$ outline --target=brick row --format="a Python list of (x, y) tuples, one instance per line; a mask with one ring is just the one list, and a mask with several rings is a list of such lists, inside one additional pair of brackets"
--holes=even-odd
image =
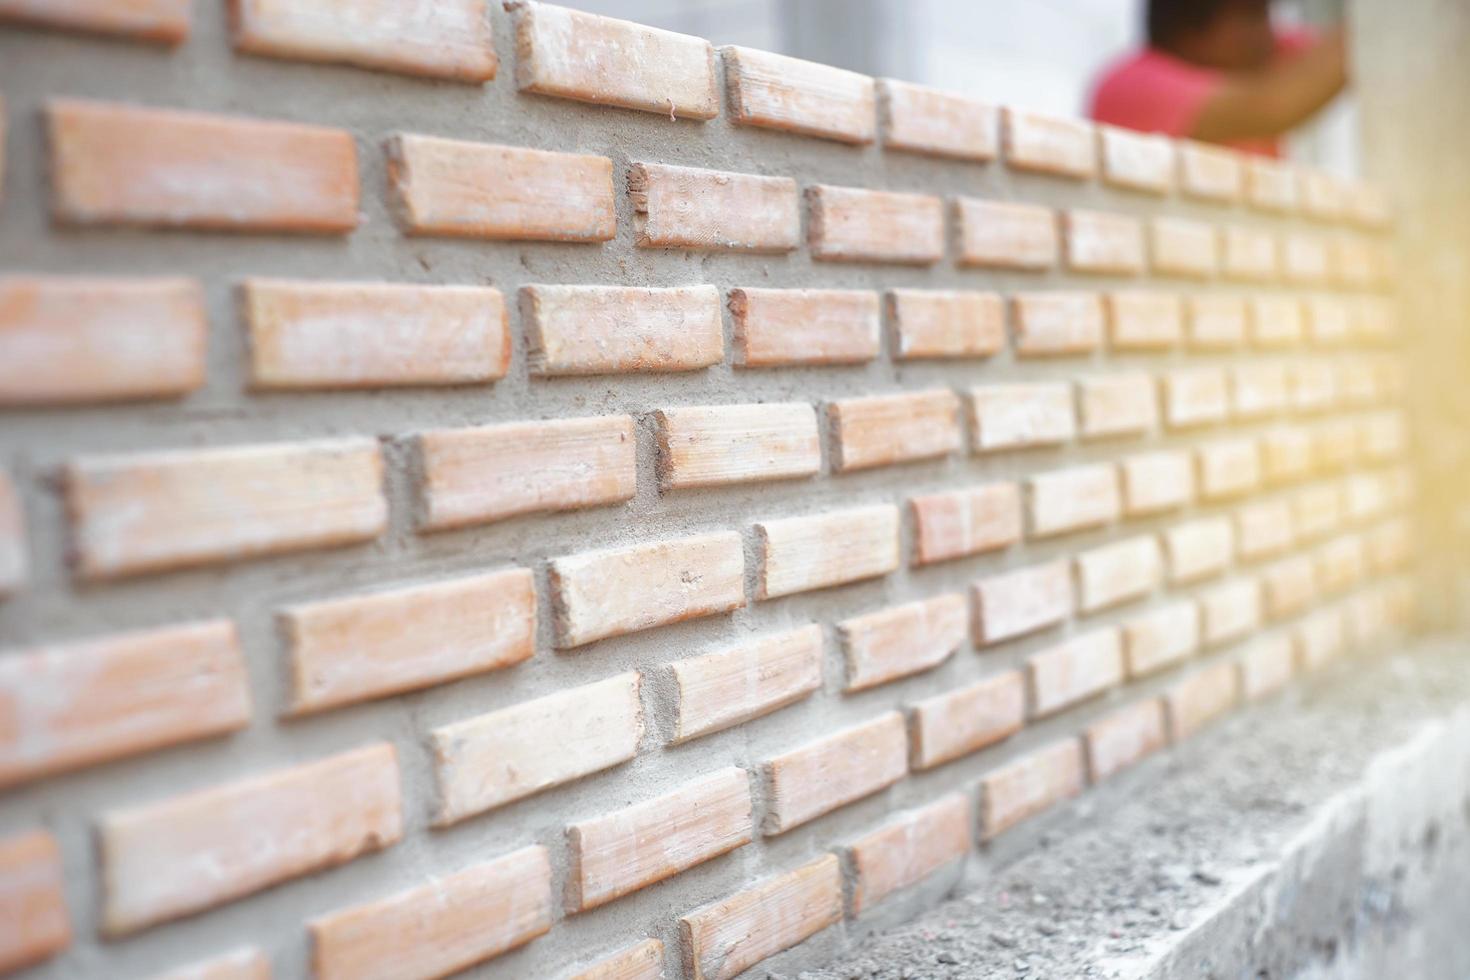
[[(858, 364), (878, 358), (885, 306), (894, 359), (988, 358), (1006, 349), (1009, 318), (1018, 357), (1079, 356), (1108, 345), (1116, 352), (1163, 352), (1184, 346), (1207, 351), (1314, 346), (1374, 345), (1397, 330), (1383, 304), (1316, 295), (1256, 297), (1249, 303), (1228, 297), (1182, 297), (1172, 292), (1142, 291), (1019, 293), (1008, 300), (988, 292), (899, 289), (887, 291), (735, 289), (726, 293), (734, 327), (731, 361), (740, 368)], [(494, 384), (510, 372), (515, 345), (506, 298), (496, 288), (248, 278), (239, 287), (240, 321), (250, 344), (249, 385), (257, 391)], [(199, 283), (183, 279), (106, 279), (58, 276), (0, 277), (0, 394), (0, 407), (15, 408), (185, 397), (206, 383), (206, 319)], [(704, 370), (726, 360), (719, 292), (710, 286), (645, 288), (532, 285), (520, 289), (519, 304), (532, 377)], [(1304, 411), (1327, 405), (1340, 387), (1361, 405), (1387, 395), (1395, 383), (1392, 362), (1360, 352), (1340, 362), (1296, 365), (1295, 404)], [(1283, 365), (1259, 364), (1234, 368), (1236, 378), (1248, 379)], [(1260, 399), (1242, 395), (1238, 414), (1270, 410)], [(695, 231), (681, 218), (680, 233)]]

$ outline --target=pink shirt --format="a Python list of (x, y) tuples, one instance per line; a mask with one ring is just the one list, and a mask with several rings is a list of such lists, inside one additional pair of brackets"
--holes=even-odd
[[(1225, 72), (1192, 64), (1155, 48), (1147, 48), (1115, 63), (1101, 75), (1092, 95), (1090, 114), (1094, 120), (1147, 132), (1158, 132), (1177, 137), (1189, 136), (1205, 103), (1225, 80)], [(1277, 37), (1277, 57), (1289, 57), (1311, 44), (1311, 35), (1305, 32), (1294, 32)], [(1228, 144), (1237, 149), (1272, 157), (1281, 156), (1279, 141), (1273, 138), (1237, 141)]]

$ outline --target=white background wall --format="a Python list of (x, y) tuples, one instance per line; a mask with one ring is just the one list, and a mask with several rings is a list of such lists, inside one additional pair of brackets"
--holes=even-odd
[[(708, 38), (717, 44), (740, 44), (787, 53), (878, 75), (887, 75), (972, 94), (997, 102), (1070, 115), (1084, 115), (1091, 81), (1108, 62), (1139, 44), (1142, 36), (1142, 0), (557, 0), (570, 6)], [(1347, 97), (1292, 142), (1292, 156), (1350, 174), (1357, 173), (1356, 115)], [(1282, 21), (1300, 21), (1306, 8), (1321, 8), (1323, 0), (1290, 0), (1277, 6)]]

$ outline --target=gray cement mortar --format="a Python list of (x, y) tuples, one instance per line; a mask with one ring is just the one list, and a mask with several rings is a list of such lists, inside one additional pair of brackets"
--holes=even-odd
[(1470, 975), (1470, 875), (1470, 681), (1465, 640), (1455, 638), (1377, 660), (1352, 659), (1303, 690), (1241, 714), (1124, 777), (1111, 806), (1087, 799), (1043, 822), (1033, 853), (1000, 867), (976, 860), (952, 898), (900, 927), (876, 933), (850, 952), (817, 966), (800, 949), (747, 975), (782, 980), (951, 980), (955, 978), (1095, 978), (1099, 980), (1463, 980)]

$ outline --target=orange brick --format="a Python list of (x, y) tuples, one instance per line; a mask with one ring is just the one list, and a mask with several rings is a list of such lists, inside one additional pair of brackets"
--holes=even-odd
[(1329, 240), (1329, 261), (1333, 282), (1352, 287), (1370, 288), (1377, 280), (1380, 274), (1378, 253), (1374, 244), (1362, 236), (1342, 236)]
[(1314, 412), (1330, 408), (1336, 400), (1336, 376), (1331, 364), (1313, 360), (1294, 364), (1290, 370), (1292, 407), (1299, 412)]
[(899, 394), (867, 396), (840, 400), (825, 405), (831, 433), (834, 471), (845, 472), (949, 455), (962, 447), (963, 437), (959, 420), (960, 401), (957, 395), (945, 388)]
[(237, 730), (248, 725), (251, 709), (248, 681), (234, 624), (224, 619), (116, 635), (100, 639), (11, 651), (0, 659), (0, 787), (12, 786), (44, 776)]
[(718, 289), (708, 285), (666, 288), (554, 285), (523, 286), (520, 292), (522, 317), (528, 337), (530, 369), (535, 376), (552, 376), (697, 371), (722, 361), (725, 352)]
[(1235, 534), (1228, 517), (1199, 518), (1167, 529), (1161, 536), (1171, 583), (1178, 584), (1194, 582), (1223, 572), (1228, 566), (1235, 549)]
[(1076, 435), (1076, 421), (1072, 390), (1066, 383), (1022, 383), (993, 385), (969, 389), (970, 419), (973, 449), (978, 453), (1029, 447), (1060, 445), (1071, 440)]
[(643, 729), (639, 673), (630, 672), (439, 727), (429, 732), (438, 796), (434, 825), (447, 826), (472, 816), (628, 761), (636, 754)]
[(1272, 232), (1252, 227), (1233, 225), (1225, 228), (1223, 232), (1223, 272), (1226, 278), (1238, 281), (1253, 282), (1269, 282), (1278, 275), (1278, 263), (1277, 238)]
[(1320, 170), (1304, 169), (1299, 172), (1299, 187), (1301, 203), (1305, 212), (1314, 217), (1331, 220), (1343, 216), (1347, 198), (1346, 182), (1332, 174)]
[(1246, 650), (1238, 663), (1239, 681), (1242, 697), (1248, 701), (1265, 697), (1285, 687), (1292, 678), (1294, 671), (1293, 647), (1290, 638), (1278, 635), (1258, 638)]
[(1317, 552), (1317, 578), (1322, 591), (1329, 594), (1340, 592), (1360, 585), (1367, 573), (1365, 545), (1363, 538), (1357, 535), (1346, 535), (1325, 543)]
[(354, 0), (326, 5), (305, 0), (230, 0), (230, 15), (236, 49), (248, 53), (291, 59), (339, 63), (414, 75), (477, 83), (495, 78), (497, 63), (488, 11), (478, 0), (453, 0), (435, 4), (433, 8), (402, 8), (387, 0)]
[(1305, 477), (1311, 470), (1311, 440), (1309, 430), (1299, 427), (1279, 427), (1263, 433), (1261, 441), (1264, 474), (1267, 481), (1274, 484), (1293, 481)]
[(1362, 406), (1376, 403), (1379, 396), (1376, 363), (1366, 358), (1355, 358), (1337, 365), (1337, 386), (1345, 402), (1352, 406)]
[(998, 111), (993, 105), (957, 94), (893, 79), (879, 79), (878, 84), (878, 106), (882, 125), (883, 143), (886, 148), (963, 160), (986, 161), (994, 158), (998, 151)]
[(1179, 140), (1178, 148), (1180, 188), (1185, 196), (1223, 202), (1233, 202), (1240, 199), (1243, 185), (1242, 155), (1229, 149), (1189, 140)]
[(1079, 179), (1091, 178), (1097, 170), (1095, 134), (1092, 124), (1079, 120), (1050, 116), (1005, 106), (1002, 110), (1002, 131), (1006, 162), (1012, 169)]
[(1342, 519), (1342, 500), (1340, 487), (1334, 483), (1322, 483), (1303, 487), (1296, 492), (1292, 499), (1293, 519), (1298, 537), (1303, 541), (1317, 539), (1331, 533), (1337, 529)]
[(604, 638), (725, 612), (744, 606), (744, 557), (739, 533), (718, 532), (553, 558), (548, 563), (550, 597), (558, 649), (569, 649)]
[(1201, 636), (1201, 618), (1199, 606), (1191, 599), (1159, 607), (1125, 622), (1122, 627), (1126, 651), (1128, 677), (1134, 679), (1152, 673), (1187, 659), (1199, 649)]
[(323, 915), (308, 923), (312, 944), (313, 975), (321, 980), (389, 980), (446, 976), (501, 954), (548, 932), (551, 926), (551, 870), (546, 848), (532, 845), (385, 898)]
[(187, 279), (115, 279), (37, 276), (0, 277), (0, 406), (42, 405), (175, 397), (194, 391), (204, 384), (207, 326), (199, 284)]
[(664, 944), (656, 939), (648, 939), (600, 961), (585, 969), (568, 976), (565, 980), (663, 980), (665, 975), (663, 971)]
[(1065, 560), (1058, 560), (992, 577), (976, 582), (972, 587), (975, 600), (977, 643), (988, 645), (1037, 631), (1064, 621), (1072, 612), (1074, 599), (1070, 563)]
[(1303, 314), (1301, 304), (1294, 299), (1276, 296), (1257, 296), (1251, 298), (1252, 322), (1252, 339), (1257, 346), (1274, 348), (1294, 345), (1301, 341), (1303, 334)]
[(766, 599), (849, 583), (890, 573), (899, 567), (898, 508), (886, 505), (850, 509), (762, 522), (754, 525), (760, 557), (760, 568), (757, 581), (757, 598)]
[(1349, 338), (1351, 331), (1350, 309), (1346, 301), (1338, 297), (1326, 296), (1314, 296), (1308, 298), (1305, 303), (1309, 336), (1314, 343), (1321, 345), (1332, 345), (1345, 343)]
[(1025, 721), (1025, 692), (1023, 675), (1018, 671), (1008, 671), (973, 684), (919, 701), (911, 707), (911, 753), (913, 769), (930, 769), (1005, 739), (1022, 728)]
[(887, 305), (892, 341), (892, 355), (896, 360), (987, 357), (1001, 352), (1006, 342), (1003, 300), (997, 293), (895, 289), (887, 292)]
[(1037, 537), (1048, 537), (1103, 525), (1115, 520), (1121, 515), (1121, 498), (1116, 468), (1111, 464), (1102, 463), (1079, 466), (1031, 475), (1027, 480), (1028, 508), (1031, 533)]
[(184, 41), (190, 33), (190, 0), (130, 0), (126, 3), (106, 0), (0, 0), (0, 21), (118, 36), (133, 40), (173, 45)]
[(1259, 446), (1255, 438), (1219, 440), (1196, 448), (1199, 472), (1199, 488), (1201, 500), (1211, 502), (1243, 495), (1259, 489), (1263, 480)]
[(245, 896), (289, 879), (329, 868), (396, 843), (402, 834), (399, 764), (392, 744), (378, 743), (309, 763), (145, 805), (104, 813), (99, 822), (99, 850), (104, 892), (101, 929), (106, 937), (117, 937)]
[(616, 229), (611, 162), (607, 157), (537, 150), (411, 134), (395, 134), (386, 143), (389, 197), (401, 229), (411, 235), (568, 242), (600, 242), (612, 239)]
[(841, 921), (843, 914), (843, 890), (842, 873), (837, 855), (827, 854), (789, 872), (764, 879), (740, 892), (686, 914), (679, 919), (686, 975), (692, 980), (731, 980), (766, 958), (791, 947)]
[(954, 199), (954, 212), (958, 235), (958, 264), (967, 267), (1012, 269), (1026, 271), (1039, 271), (1054, 267), (1058, 260), (1060, 247), (1056, 215), (1050, 208), (1026, 204), (994, 201), (961, 196)]
[(1147, 134), (1115, 126), (1099, 124), (1097, 128), (1102, 179), (1106, 183), (1117, 187), (1163, 195), (1174, 186), (1175, 152), (1172, 140), (1160, 134)]
[(1008, 547), (1021, 539), (1022, 529), (1020, 494), (1016, 483), (1002, 482), (966, 489), (911, 497), (909, 501), (915, 532), (914, 564), (921, 565), (953, 559)]
[(1253, 560), (1282, 553), (1293, 545), (1295, 536), (1291, 507), (1286, 500), (1273, 500), (1252, 504), (1239, 510), (1235, 517), (1238, 536), (1240, 556), (1244, 560)]
[(1220, 368), (1194, 368), (1171, 371), (1162, 377), (1165, 415), (1166, 421), (1171, 428), (1186, 428), (1208, 425), (1226, 421), (1229, 413), (1229, 390), (1226, 373)]
[(884, 789), (906, 776), (908, 751), (906, 729), (902, 714), (893, 710), (870, 721), (812, 741), (767, 761), (762, 767), (766, 786), (767, 810), (762, 830), (768, 836), (781, 834), (843, 806)]
[(645, 111), (665, 116), (708, 120), (719, 114), (712, 45), (703, 39), (558, 6), (521, 0), (505, 4), (515, 25), (516, 81), (520, 91)]
[(1167, 691), (1164, 696), (1172, 739), (1177, 742), (1189, 737), (1234, 707), (1238, 699), (1238, 680), (1236, 664), (1229, 662), (1219, 662), (1197, 671)]
[(1084, 732), (1089, 778), (1095, 784), (1135, 764), (1167, 745), (1163, 704), (1158, 698), (1148, 698), (1113, 712), (1088, 727)]
[(1297, 555), (1277, 562), (1264, 569), (1262, 579), (1265, 600), (1266, 614), (1274, 620), (1300, 612), (1317, 598), (1317, 589), (1314, 564), (1308, 555)]
[(1289, 234), (1284, 239), (1282, 262), (1286, 277), (1291, 282), (1301, 284), (1323, 284), (1328, 280), (1329, 262), (1325, 240), (1319, 237), (1305, 234)]
[(1213, 350), (1241, 347), (1246, 337), (1246, 305), (1243, 296), (1207, 295), (1188, 296), (1185, 302), (1189, 327), (1189, 343), (1193, 348)]
[(270, 960), (259, 948), (240, 949), (220, 956), (197, 962), (154, 976), (150, 980), (272, 980)]
[(1044, 717), (1091, 698), (1123, 682), (1123, 657), (1119, 631), (1114, 626), (1079, 635), (1032, 656), (1026, 663), (1035, 717)]
[(1078, 292), (1053, 292), (1049, 293), (1021, 293), (1013, 297), (1016, 354), (1021, 357), (1078, 355), (1095, 351), (1101, 345), (1104, 327), (1104, 311), (1098, 294)]
[(780, 709), (805, 698), (822, 686), (822, 627), (813, 625), (761, 638), (723, 650), (674, 662), (669, 668), (676, 690), (673, 742), (681, 742), (719, 731)]
[(1079, 553), (1075, 558), (1079, 588), (1079, 611), (1091, 612), (1141, 598), (1158, 587), (1162, 575), (1162, 559), (1157, 539), (1151, 534), (1118, 541)]
[(727, 108), (735, 123), (861, 145), (873, 142), (876, 135), (876, 98), (873, 78), (822, 64), (740, 46), (721, 47), (728, 98)]
[(527, 569), (510, 569), (424, 585), (291, 606), (277, 614), (290, 662), (290, 711), (295, 714), (309, 713), (431, 686), (520, 663), (534, 654), (537, 600), (532, 573)]
[(1333, 418), (1314, 426), (1312, 433), (1314, 463), (1320, 471), (1340, 470), (1353, 465), (1357, 459), (1359, 447), (1359, 423), (1355, 418)]
[(990, 840), (1026, 819), (1037, 815), (1082, 792), (1085, 779), (1082, 746), (1080, 739), (1070, 738), (1034, 751), (984, 777), (980, 782), (981, 835), (983, 840)]
[(0, 839), (0, 923), (0, 969), (8, 973), (43, 962), (71, 944), (71, 926), (65, 899), (62, 860), (56, 840), (48, 831), (34, 830)]
[(970, 852), (971, 809), (968, 797), (956, 792), (920, 809), (900, 814), (881, 828), (859, 839), (847, 848), (853, 871), (852, 915), (860, 916), (887, 896), (917, 883), (945, 866), (962, 859)]
[(1142, 373), (1117, 373), (1080, 379), (1077, 384), (1083, 438), (1094, 439), (1146, 434), (1157, 428), (1159, 415), (1157, 392), (1153, 377)]
[(1193, 462), (1187, 451), (1175, 450), (1151, 452), (1124, 457), (1120, 462), (1124, 512), (1128, 516), (1147, 515), (1185, 506), (1193, 501), (1195, 493)]
[(659, 485), (664, 491), (814, 475), (820, 468), (821, 458), (816, 415), (811, 405), (804, 402), (691, 407), (660, 410), (652, 414), (657, 427)]
[(1262, 617), (1262, 597), (1260, 584), (1255, 579), (1245, 579), (1226, 583), (1199, 594), (1202, 618), (1202, 640), (1206, 646), (1214, 646), (1246, 636), (1259, 627)]
[(1104, 299), (1108, 315), (1110, 344), (1117, 351), (1142, 351), (1164, 349), (1177, 345), (1183, 337), (1183, 313), (1180, 298), (1175, 294), (1139, 291), (1120, 291), (1107, 294)]
[(846, 664), (846, 692), (864, 690), (892, 680), (933, 668), (946, 660), (965, 643), (968, 631), (968, 605), (963, 595), (954, 593), (891, 607), (838, 622), (837, 628)]
[(1343, 483), (1343, 516), (1349, 523), (1359, 523), (1382, 516), (1388, 508), (1389, 487), (1385, 478), (1379, 474), (1360, 473), (1351, 475)]
[(1236, 419), (1254, 419), (1280, 412), (1286, 407), (1288, 378), (1286, 367), (1279, 363), (1255, 362), (1235, 367), (1231, 375), (1232, 411)]
[(881, 311), (877, 292), (850, 290), (796, 290), (745, 288), (730, 290), (728, 299), (733, 323), (733, 344), (737, 366), (751, 368), (796, 365), (854, 364), (872, 360), (878, 355)]
[(447, 385), (485, 382), (503, 378), (510, 364), (512, 343), (504, 300), (499, 290), (483, 287), (334, 282), (328, 283), (251, 279), (241, 285), (241, 303), (250, 346), (252, 384), (263, 389), (351, 388), (406, 385)]
[(640, 247), (680, 248), (758, 252), (786, 252), (799, 246), (800, 220), (796, 181), (789, 178), (760, 176), (651, 163), (634, 163), (628, 173), (628, 190), (635, 214), (635, 238)]
[(1062, 217), (1068, 269), (1077, 272), (1128, 275), (1140, 273), (1144, 270), (1144, 245), (1142, 225), (1137, 219), (1125, 215), (1078, 209), (1064, 211)]
[(1207, 223), (1181, 218), (1159, 217), (1151, 220), (1149, 227), (1149, 251), (1152, 270), (1158, 275), (1194, 279), (1206, 279), (1215, 275), (1218, 267), (1218, 244), (1215, 226)]
[(1248, 155), (1244, 157), (1246, 196), (1250, 205), (1260, 210), (1275, 212), (1293, 212), (1297, 205), (1297, 187), (1294, 172), (1290, 164), (1257, 155)]
[(570, 870), (568, 911), (587, 911), (747, 844), (753, 839), (752, 802), (747, 772), (739, 767), (727, 767), (654, 798), (567, 827)]
[(86, 225), (120, 224), (182, 228), (343, 234), (357, 227), (359, 200), (357, 153), (351, 134), (342, 130), (282, 122), (59, 98), (46, 105), (53, 215), (62, 222)]
[(631, 500), (636, 486), (635, 442), (632, 418), (625, 415), (435, 430), (416, 434), (418, 490), (421, 529), (439, 530), (489, 522), (525, 513), (565, 510)]
[(382, 492), (382, 459), (376, 444), (364, 438), (332, 441), (81, 457), (66, 465), (63, 475), (77, 574), (85, 580), (100, 580), (298, 550), (366, 541), (378, 536), (386, 527), (387, 505)]
[(812, 258), (823, 261), (878, 262), (919, 265), (930, 265), (940, 260), (944, 253), (944, 226), (942, 201), (936, 196), (879, 191), (829, 185), (807, 187), (806, 195), (809, 209), (808, 236)]
[(24, 514), (19, 494), (12, 479), (5, 471), (0, 470), (0, 597), (20, 591), (24, 586), (29, 575), (29, 562), (27, 554), (27, 539)]

